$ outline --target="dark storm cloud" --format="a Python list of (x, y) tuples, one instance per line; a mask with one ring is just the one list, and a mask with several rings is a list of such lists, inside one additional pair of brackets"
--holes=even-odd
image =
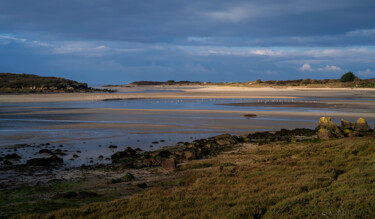
[(273, 0), (243, 1), (237, 0), (207, 0), (203, 1), (191, 0), (42, 0), (0, 0), (0, 72), (21, 72), (66, 77), (91, 83), (125, 83), (137, 80), (170, 80), (229, 81), (246, 81), (260, 79), (322, 78), (336, 78), (346, 71), (353, 71), (363, 77), (375, 77), (375, 0)]
[(4, 33), (20, 33), (36, 35), (42, 38), (106, 40), (114, 40), (148, 42), (166, 42), (183, 41), (190, 36), (225, 38), (217, 43), (229, 45), (232, 37), (239, 43), (250, 45), (260, 40), (259, 46), (268, 45), (298, 45), (298, 40), (288, 37), (305, 37), (310, 44), (327, 44), (336, 42), (321, 36), (333, 36), (340, 35), (344, 44), (364, 44), (363, 40), (374, 43), (373, 37), (349, 37), (344, 35), (350, 31), (375, 29), (375, 1), (371, 0), (355, 1), (351, 0), (313, 1), (290, 0), (280, 1), (192, 1), (170, 0), (156, 1), (152, 0), (144, 1), (98, 0), (40, 0), (36, 1), (24, 0), (3, 0), (0, 4), (0, 31)]

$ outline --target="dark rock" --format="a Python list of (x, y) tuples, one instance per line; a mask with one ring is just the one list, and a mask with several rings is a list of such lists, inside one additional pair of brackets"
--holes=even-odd
[(160, 142), (156, 141), (153, 141), (152, 144), (158, 144)]
[(97, 158), (102, 159), (105, 157), (102, 155), (101, 155)]
[(13, 165), (10, 161), (6, 160), (2, 163), (5, 165), (9, 166)]
[(350, 129), (348, 130), (353, 129), (354, 125), (350, 122), (343, 119), (341, 119), (341, 129), (343, 130), (348, 129)]
[(258, 115), (252, 114), (245, 114), (244, 117), (248, 118), (255, 117)]
[(145, 167), (151, 167), (153, 164), (151, 159), (144, 159), (142, 162), (142, 166)]
[(183, 159), (188, 160), (192, 160), (196, 159), (196, 154), (190, 151), (184, 151), (182, 157), (183, 155)]
[(118, 148), (118, 146), (112, 145), (111, 145), (107, 148), (113, 149)]
[(136, 167), (134, 163), (135, 162), (125, 162), (121, 164), (119, 168), (119, 170), (132, 169)]
[(134, 175), (130, 173), (126, 173), (123, 177), (124, 182), (128, 182), (133, 180), (134, 179), (135, 179)]
[(52, 199), (69, 199), (77, 197), (78, 194), (75, 192), (68, 192), (64, 193), (59, 193), (53, 196)]
[(135, 158), (139, 156), (137, 153), (138, 152), (130, 147), (127, 147), (124, 151), (120, 152), (117, 152), (111, 156), (111, 159), (115, 161), (122, 158)]
[(176, 169), (176, 160), (173, 158), (168, 158), (166, 159), (162, 159), (161, 166), (165, 169), (169, 170), (173, 170)]
[(79, 199), (83, 199), (97, 197), (98, 195), (97, 193), (93, 192), (78, 192), (77, 197)]
[(140, 188), (148, 188), (148, 185), (145, 183), (140, 183), (136, 185)]
[(123, 179), (119, 178), (115, 178), (117, 179), (111, 179), (110, 182), (111, 184), (115, 184), (123, 182)]
[(53, 153), (51, 150), (47, 149), (42, 149), (37, 153), (41, 153), (39, 154), (43, 153), (52, 155)]
[(14, 153), (12, 154), (8, 154), (3, 157), (6, 159), (17, 160), (22, 158), (18, 155), (19, 154)]
[(163, 158), (168, 158), (173, 154), (169, 151), (167, 150), (163, 150), (159, 152), (158, 155), (159, 156)]
[(73, 154), (73, 158), (78, 158), (79, 156), (77, 154)]
[(62, 164), (64, 160), (56, 156), (52, 156), (48, 158), (37, 158), (31, 159), (26, 162), (26, 166), (49, 166), (53, 164)]
[(215, 139), (217, 144), (221, 146), (223, 145), (227, 145), (236, 144), (237, 142), (237, 141), (232, 135), (228, 134), (222, 134), (224, 135), (215, 136), (214, 139)]

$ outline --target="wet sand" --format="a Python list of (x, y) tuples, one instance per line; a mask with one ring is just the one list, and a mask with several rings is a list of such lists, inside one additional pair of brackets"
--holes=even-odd
[[(225, 133), (240, 135), (246, 134), (250, 132), (279, 130), (283, 128), (315, 128), (320, 117), (325, 116), (332, 117), (337, 124), (342, 118), (353, 122), (359, 117), (365, 118), (373, 128), (375, 121), (375, 90), (367, 89), (295, 89), (257, 88), (223, 87), (152, 87), (142, 88), (136, 87), (135, 91), (140, 92), (147, 89), (179, 89), (185, 92), (121, 93), (87, 93), (0, 95), (0, 152), (7, 154), (12, 152), (12, 144), (39, 144), (47, 142), (55, 146), (62, 144), (69, 151), (64, 160), (68, 160), (77, 151), (83, 152), (79, 159), (72, 161), (72, 165), (84, 164), (88, 163), (90, 158), (101, 155), (108, 156), (116, 150), (109, 150), (108, 146), (112, 144), (119, 146), (118, 150), (123, 150), (126, 146), (139, 147), (144, 150), (152, 150), (173, 145), (180, 141), (190, 141), (197, 138), (205, 138)], [(192, 106), (188, 101), (182, 109), (169, 109), (170, 104), (166, 109), (158, 109), (159, 105), (152, 109), (131, 109), (126, 107), (120, 108), (98, 108), (94, 103), (91, 108), (85, 106), (90, 102), (84, 102), (80, 105), (75, 105), (68, 101), (96, 101), (116, 99), (143, 99), (219, 99), (223, 98), (240, 99), (259, 98), (260, 102), (249, 102), (228, 104), (237, 108), (233, 110), (222, 110), (218, 108), (202, 109), (199, 104)], [(101, 107), (113, 106), (110, 101), (99, 105)], [(264, 107), (257, 110), (248, 110), (243, 107)], [(245, 114), (255, 114), (257, 117), (245, 118)], [(134, 88), (119, 88), (130, 92)], [(306, 102), (306, 98), (315, 98), (316, 100)], [(25, 155), (36, 151), (25, 150)], [(44, 103), (43, 106), (38, 106), (38, 102)], [(55, 105), (51, 102), (64, 103)], [(153, 101), (145, 104), (152, 105)], [(20, 148), (17, 153), (22, 153)]]

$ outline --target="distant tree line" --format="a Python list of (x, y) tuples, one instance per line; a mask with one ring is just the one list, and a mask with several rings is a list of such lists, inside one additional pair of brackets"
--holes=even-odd
[(304, 79), (290, 80), (271, 80), (263, 81), (259, 79), (254, 83), (259, 84), (268, 85), (283, 86), (295, 86), (316, 85), (335, 85), (338, 87), (360, 87), (364, 88), (365, 87), (370, 88), (375, 87), (375, 79), (360, 79), (351, 72), (346, 72), (348, 73), (343, 74), (340, 79), (331, 79), (315, 80), (308, 78)]
[(188, 85), (197, 84), (201, 84), (201, 82), (194, 81), (179, 81), (169, 80), (167, 81), (136, 81), (131, 83), (131, 85), (141, 85), (139, 86), (146, 85)]

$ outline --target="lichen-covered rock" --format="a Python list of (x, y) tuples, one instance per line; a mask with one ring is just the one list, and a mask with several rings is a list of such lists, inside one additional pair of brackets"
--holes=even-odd
[(343, 119), (341, 119), (341, 129), (344, 130), (349, 129), (347, 130), (353, 129), (353, 124), (350, 122)]
[(331, 139), (336, 137), (327, 129), (323, 128), (319, 129), (317, 132), (318, 138), (323, 139)]
[(338, 128), (336, 124), (332, 121), (330, 117), (321, 117), (319, 121), (319, 125), (316, 128), (318, 137), (321, 139), (322, 139), (341, 138), (345, 136), (342, 130)]
[(343, 130), (345, 134), (345, 136), (350, 137), (354, 137), (359, 136), (359, 133), (358, 132), (351, 129), (345, 129)]
[(358, 118), (357, 122), (354, 125), (354, 130), (356, 131), (363, 132), (367, 132), (371, 130), (366, 120), (362, 118)]

